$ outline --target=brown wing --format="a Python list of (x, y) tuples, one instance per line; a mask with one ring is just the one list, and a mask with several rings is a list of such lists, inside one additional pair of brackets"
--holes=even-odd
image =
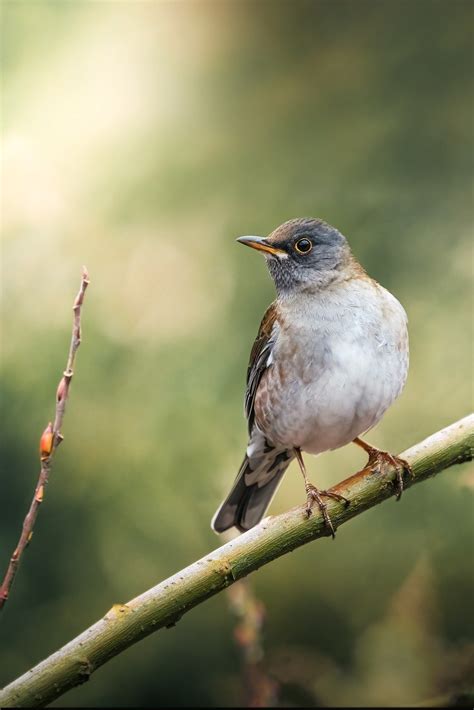
[(276, 304), (272, 303), (266, 311), (264, 315), (254, 344), (251, 353), (247, 373), (247, 386), (245, 398), (245, 413), (248, 420), (248, 425), (249, 433), (251, 433), (253, 426), (255, 417), (254, 406), (256, 392), (262, 376), (268, 365), (268, 359), (271, 353), (274, 343), (272, 336), (277, 314)]

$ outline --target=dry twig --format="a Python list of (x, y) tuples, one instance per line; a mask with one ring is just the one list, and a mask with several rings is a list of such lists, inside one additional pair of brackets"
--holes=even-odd
[(227, 594), (231, 610), (237, 619), (237, 624), (234, 630), (234, 638), (241, 654), (243, 669), (243, 675), (244, 707), (252, 708), (265, 707), (276, 707), (278, 698), (278, 684), (269, 674), (265, 666), (263, 642), (263, 627), (265, 619), (266, 610), (262, 601), (257, 598), (248, 579), (243, 579), (228, 588)]
[(55, 451), (63, 439), (61, 431), (70, 384), (74, 373), (74, 365), (76, 353), (81, 341), (81, 308), (86, 290), (89, 283), (88, 271), (83, 267), (81, 284), (73, 306), (74, 315), (71, 341), (66, 368), (59, 383), (56, 394), (56, 407), (54, 423), (49, 423), (42, 435), (40, 441), (40, 472), (34, 495), (28, 512), (24, 520), (21, 534), (17, 545), (10, 559), (6, 573), (0, 589), (0, 611), (4, 606), (9, 597), (10, 591), (18, 569), (22, 554), (31, 540), (39, 507), (43, 500), (45, 487), (48, 482), (52, 460)]

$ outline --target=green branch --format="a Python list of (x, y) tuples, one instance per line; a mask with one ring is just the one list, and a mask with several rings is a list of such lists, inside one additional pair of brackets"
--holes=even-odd
[[(72, 688), (88, 680), (94, 671), (133, 644), (156, 630), (174, 625), (189, 610), (260, 567), (310, 541), (329, 534), (320, 514), (307, 518), (301, 506), (278, 516), (266, 518), (255, 528), (228, 543), (127, 603), (114, 605), (104, 617), (58, 651), (0, 691), (0, 707), (34, 707), (47, 705)], [(405, 482), (406, 489), (449, 467), (472, 459), (474, 444), (474, 415), (470, 415), (431, 436), (400, 455), (411, 464), (414, 476)], [(349, 507), (328, 499), (328, 510), (334, 525), (338, 526), (393, 495), (394, 468), (388, 467), (382, 472), (373, 473), (365, 469), (337, 485), (332, 489), (351, 500)]]

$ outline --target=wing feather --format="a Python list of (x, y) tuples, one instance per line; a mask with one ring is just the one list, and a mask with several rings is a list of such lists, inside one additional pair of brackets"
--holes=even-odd
[(288, 466), (294, 457), (294, 452), (276, 447), (267, 441), (265, 434), (261, 432), (255, 421), (255, 397), (265, 371), (272, 365), (272, 352), (278, 332), (277, 308), (273, 302), (264, 314), (258, 333), (251, 352), (247, 373), (247, 385), (245, 399), (245, 413), (248, 419), (249, 441), (245, 457), (229, 494), (217, 511), (212, 521), (213, 530), (220, 533), (234, 525), (242, 532), (249, 529), (258, 523), (265, 513)]
[(266, 311), (261, 322), (257, 336), (251, 351), (247, 372), (247, 385), (245, 397), (245, 414), (248, 420), (248, 426), (249, 434), (251, 434), (255, 419), (255, 415), (254, 406), (257, 389), (263, 374), (271, 361), (271, 355), (274, 344), (275, 336), (275, 328), (277, 321), (277, 311), (276, 304), (272, 303)]

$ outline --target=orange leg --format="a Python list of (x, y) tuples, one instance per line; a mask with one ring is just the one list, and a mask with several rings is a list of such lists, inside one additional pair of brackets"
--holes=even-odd
[(369, 457), (368, 466), (373, 470), (380, 470), (384, 465), (388, 464), (395, 467), (396, 473), (396, 482), (397, 492), (396, 499), (399, 500), (402, 494), (404, 488), (403, 481), (403, 475), (405, 471), (413, 478), (413, 473), (408, 461), (372, 446), (358, 437), (352, 441), (357, 445), (366, 451)]

